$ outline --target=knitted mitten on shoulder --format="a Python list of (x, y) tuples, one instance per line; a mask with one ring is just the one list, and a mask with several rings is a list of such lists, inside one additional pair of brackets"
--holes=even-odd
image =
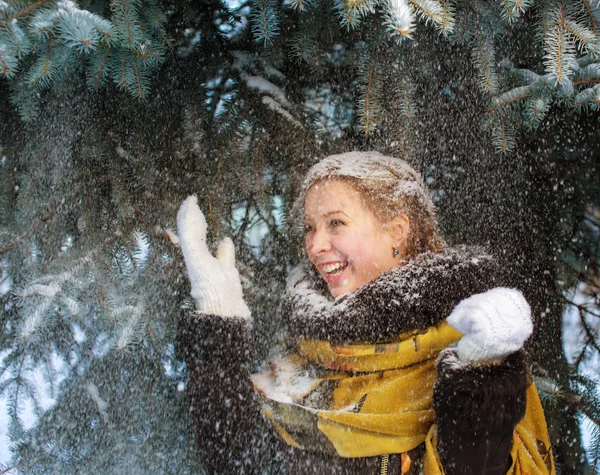
[(447, 319), (448, 323), (464, 334), (456, 346), (456, 352), (461, 361), (476, 364), (486, 363), (500, 360), (521, 349), (533, 330), (530, 307), (520, 291), (513, 289), (498, 287), (481, 294), (477, 294), (463, 300), (456, 306)]

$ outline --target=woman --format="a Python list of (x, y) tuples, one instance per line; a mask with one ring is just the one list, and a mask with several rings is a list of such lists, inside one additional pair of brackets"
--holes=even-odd
[(379, 473), (471, 474), (554, 473), (544, 416), (521, 349), (532, 330), (529, 306), (518, 291), (501, 287), (498, 269), (492, 257), (479, 249), (447, 248), (437, 231), (433, 204), (420, 176), (406, 162), (374, 152), (354, 152), (326, 157), (309, 171), (296, 206), (304, 221), (307, 260), (290, 273), (285, 300), (287, 335), (260, 372), (250, 377), (247, 367), (252, 355), (250, 312), (243, 299), (231, 241), (225, 238), (213, 259), (206, 246), (206, 224), (193, 196), (185, 200), (178, 215), (178, 231), (198, 312), (184, 315), (180, 343), (189, 369), (190, 410), (204, 464), (210, 473), (374, 474)]

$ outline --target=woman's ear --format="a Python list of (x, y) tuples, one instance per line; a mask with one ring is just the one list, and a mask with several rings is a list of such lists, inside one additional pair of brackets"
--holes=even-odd
[(403, 245), (407, 238), (409, 233), (410, 227), (410, 219), (406, 213), (402, 212), (394, 217), (388, 222), (387, 227), (394, 241), (401, 245)]

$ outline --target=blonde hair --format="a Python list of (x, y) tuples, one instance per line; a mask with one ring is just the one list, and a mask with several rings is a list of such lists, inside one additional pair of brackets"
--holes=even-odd
[(367, 207), (382, 223), (386, 223), (399, 214), (406, 213), (409, 219), (409, 233), (402, 254), (402, 259), (410, 259), (426, 251), (440, 252), (444, 249), (445, 243), (438, 230), (435, 208), (429, 192), (420, 174), (413, 169), (406, 161), (397, 158), (385, 156), (377, 152), (350, 152), (328, 156), (313, 166), (307, 173), (299, 196), (294, 206), (298, 218), (304, 213), (304, 203), (308, 190), (317, 183), (327, 180), (337, 180), (347, 184), (357, 191), (364, 200)]

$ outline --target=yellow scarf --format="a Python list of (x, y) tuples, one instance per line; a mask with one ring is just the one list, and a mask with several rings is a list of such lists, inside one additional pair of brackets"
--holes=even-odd
[[(436, 430), (432, 397), (436, 376), (435, 359), (441, 350), (459, 339), (463, 335), (445, 323), (422, 333), (403, 334), (394, 343), (335, 346), (326, 341), (302, 339), (298, 342), (297, 352), (274, 360), (258, 374), (253, 375), (254, 386), (261, 398), (262, 408), (283, 440), (294, 447), (334, 454), (343, 457), (364, 457), (407, 452), (425, 442), (426, 449), (424, 467), (426, 475), (444, 474), (436, 448)], [(511, 454), (514, 463), (508, 474), (555, 474), (544, 415), (535, 387), (531, 384), (527, 391), (527, 408), (525, 417), (515, 429)]]

